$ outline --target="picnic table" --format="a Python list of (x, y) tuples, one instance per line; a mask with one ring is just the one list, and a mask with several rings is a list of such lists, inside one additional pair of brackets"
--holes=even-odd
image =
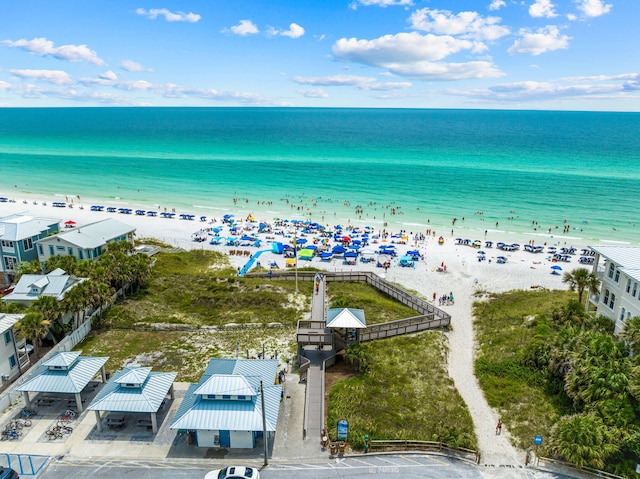
[(125, 415), (121, 414), (115, 415), (117, 414), (112, 414), (107, 417), (107, 426), (111, 428), (123, 427), (125, 424)]

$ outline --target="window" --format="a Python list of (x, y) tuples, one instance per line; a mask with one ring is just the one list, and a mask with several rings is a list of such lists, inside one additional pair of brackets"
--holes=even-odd
[(626, 312), (625, 308), (622, 308), (621, 311), (620, 318), (620, 322), (624, 322), (625, 318), (625, 312)]
[(26, 238), (28, 239), (23, 240), (23, 247), (24, 251), (28, 251), (32, 249), (33, 249), (33, 243), (31, 238)]
[(222, 398), (225, 399), (231, 399), (231, 395), (222, 395)]
[(5, 344), (7, 344), (11, 343), (12, 339), (11, 332), (12, 331), (8, 330), (4, 333), (4, 336)]
[(638, 283), (636, 282), (634, 282), (632, 293), (632, 297), (634, 297), (635, 298), (637, 293)]
[(49, 252), (51, 256), (55, 255), (54, 247), (53, 245), (49, 245)]
[(61, 245), (57, 245), (56, 248), (56, 249), (60, 251), (64, 251), (65, 247)]
[(39, 255), (43, 256), (44, 254), (43, 246), (40, 244), (38, 244), (38, 249)]
[(81, 260), (85, 259), (83, 257), (83, 253), (82, 249), (79, 249), (78, 251), (79, 255), (79, 259)]
[(617, 283), (619, 282), (620, 274), (620, 270), (616, 269), (615, 274), (614, 282), (615, 281)]
[(4, 261), (5, 267), (6, 270), (10, 271), (14, 270), (14, 268), (16, 264), (16, 259), (12, 257), (4, 257)]
[(615, 269), (615, 265), (612, 263), (609, 264), (608, 276), (609, 278), (613, 278), (614, 273)]
[(68, 255), (73, 256), (73, 249), (72, 247), (68, 247)]
[(245, 400), (247, 399), (246, 395), (239, 395), (236, 397), (240, 400)]
[(13, 241), (2, 240), (1, 243), (3, 247), (13, 248), (14, 246)]
[(14, 354), (9, 357), (9, 362), (11, 370), (17, 366), (17, 362)]
[(612, 309), (614, 309), (615, 303), (615, 294), (611, 293), (610, 301), (609, 303), (609, 307)]
[(604, 298), (603, 297), (603, 302), (606, 306), (608, 304), (609, 300), (610, 293), (608, 289), (605, 289)]
[(628, 279), (626, 288), (626, 292), (629, 293), (630, 293), (631, 287), (631, 279)]

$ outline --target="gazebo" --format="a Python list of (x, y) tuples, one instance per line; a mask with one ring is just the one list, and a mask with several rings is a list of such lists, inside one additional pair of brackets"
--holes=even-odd
[[(127, 367), (116, 372), (112, 378), (98, 394), (87, 409), (95, 412), (98, 431), (102, 431), (101, 411), (128, 413), (145, 413), (150, 415), (150, 421), (140, 419), (139, 424), (151, 425), (153, 433), (157, 433), (158, 428), (157, 421), (157, 414), (167, 396), (174, 398), (173, 383), (178, 373), (170, 372), (152, 372), (152, 367)], [(124, 425), (124, 418), (118, 425)]]
[(358, 342), (359, 335), (358, 330), (366, 328), (366, 323), (364, 311), (360, 309), (348, 308), (332, 308), (327, 310), (326, 317), (326, 327), (334, 329), (343, 329), (345, 333), (344, 339), (349, 343)]
[(100, 370), (102, 382), (106, 382), (105, 364), (109, 357), (86, 357), (80, 356), (80, 352), (59, 352), (50, 359), (42, 363), (31, 378), (19, 387), (17, 391), (23, 392), (25, 402), (27, 407), (31, 407), (31, 400), (28, 392), (56, 394), (74, 394), (78, 411), (83, 412), (81, 393)]

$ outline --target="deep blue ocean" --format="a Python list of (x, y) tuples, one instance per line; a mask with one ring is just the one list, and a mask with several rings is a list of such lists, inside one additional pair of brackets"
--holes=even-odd
[(574, 237), (589, 241), (609, 240), (640, 244), (640, 113), (465, 110), (244, 108), (45, 108), (41, 109), (0, 109), (0, 195), (19, 199), (24, 195), (68, 197), (82, 204), (129, 205), (151, 208), (160, 206), (197, 214), (219, 215), (225, 212), (252, 213), (267, 220), (272, 217), (307, 218), (329, 224), (351, 222), (411, 231), (430, 228), (449, 232), (456, 217), (455, 229), (481, 232), (486, 229), (530, 234)]

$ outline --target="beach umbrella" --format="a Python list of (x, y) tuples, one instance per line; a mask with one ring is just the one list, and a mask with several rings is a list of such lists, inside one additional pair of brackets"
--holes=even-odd
[(560, 271), (562, 270), (562, 267), (558, 265), (555, 265), (551, 266), (552, 271), (553, 270)]
[(486, 254), (485, 252), (480, 250), (481, 251), (476, 252), (480, 255), (484, 255)]

